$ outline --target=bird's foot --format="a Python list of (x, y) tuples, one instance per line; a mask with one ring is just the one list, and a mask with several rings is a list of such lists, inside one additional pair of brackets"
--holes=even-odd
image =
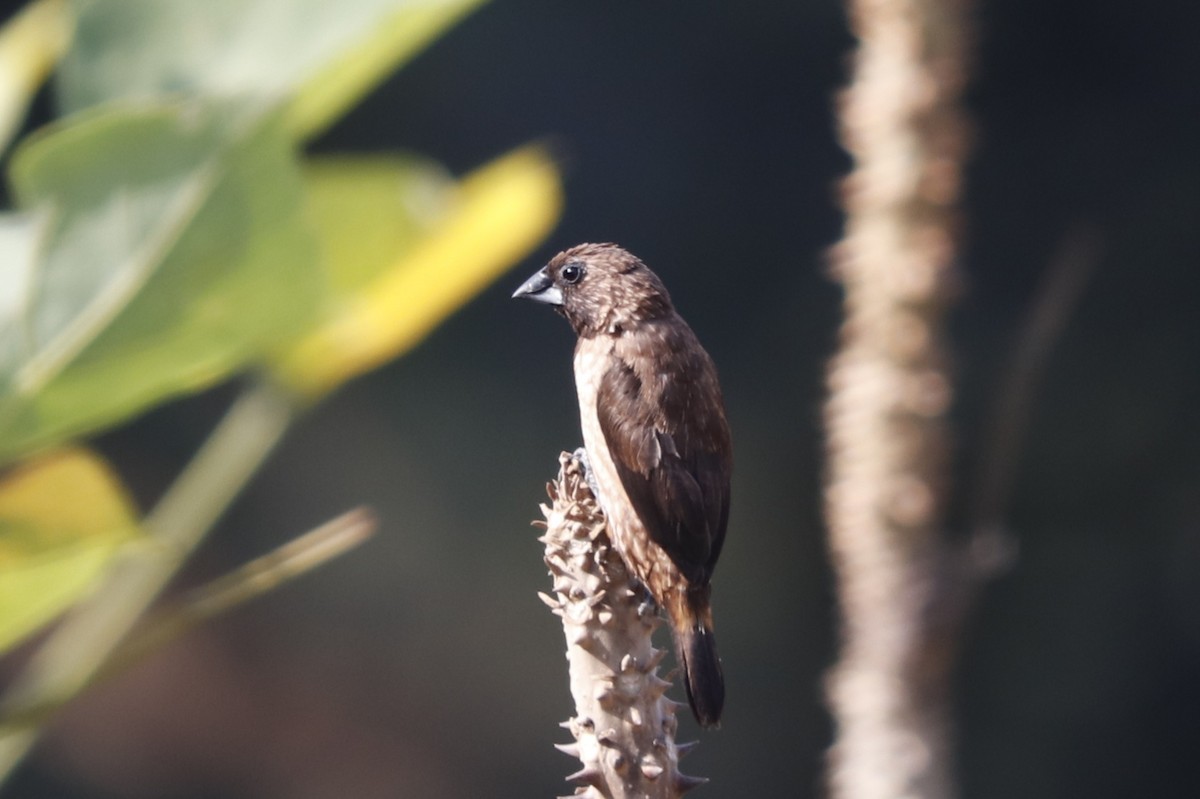
[(585, 480), (594, 497), (599, 498), (599, 492), (598, 487), (594, 473), (591, 468), (586, 449), (583, 447), (578, 447), (572, 454), (575, 459), (580, 463)]
[(636, 592), (637, 608), (637, 613), (639, 618), (643, 618), (663, 615), (662, 608), (652, 595), (648, 587), (640, 579), (631, 578), (632, 589)]

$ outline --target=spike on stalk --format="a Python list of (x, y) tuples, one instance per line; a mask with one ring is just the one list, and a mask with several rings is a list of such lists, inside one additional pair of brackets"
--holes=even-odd
[(603, 776), (598, 768), (594, 766), (586, 766), (567, 776), (565, 781), (589, 785), (597, 787), (603, 785)]
[(578, 742), (571, 742), (573, 743), (561, 744), (554, 744), (554, 747), (564, 754), (572, 757), (579, 758), (580, 756), (580, 748)]
[(680, 794), (686, 793), (691, 790), (705, 784), (710, 780), (706, 778), (687, 775), (680, 773), (675, 778), (675, 785)]

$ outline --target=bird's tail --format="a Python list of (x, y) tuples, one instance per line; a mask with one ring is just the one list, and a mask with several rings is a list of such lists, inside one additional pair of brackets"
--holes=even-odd
[(715, 642), (711, 619), (692, 621), (675, 627), (675, 638), (677, 659), (683, 671), (687, 697), (694, 716), (703, 728), (718, 728), (723, 706), (725, 691), (723, 673)]

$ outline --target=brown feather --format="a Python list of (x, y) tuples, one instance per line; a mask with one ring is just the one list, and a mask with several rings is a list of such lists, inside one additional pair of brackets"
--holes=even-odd
[(687, 323), (676, 313), (662, 281), (636, 257), (612, 244), (584, 244), (559, 254), (519, 292), (537, 292), (554, 301), (577, 334), (575, 369), (584, 442), (614, 545), (634, 575), (643, 583), (670, 618), (690, 703), (697, 719), (707, 727), (718, 724), (724, 699), (724, 681), (714, 642), (709, 583), (724, 541), (729, 516), (732, 449), (716, 368)]
[(707, 584), (723, 542), (728, 515), (730, 465), (728, 436), (719, 389), (713, 394), (716, 383), (714, 367), (683, 320), (674, 314), (662, 323), (644, 323), (630, 330), (614, 347), (608, 370), (600, 382), (597, 408), (599, 423), (625, 491), (652, 539), (665, 550), (691, 584)]

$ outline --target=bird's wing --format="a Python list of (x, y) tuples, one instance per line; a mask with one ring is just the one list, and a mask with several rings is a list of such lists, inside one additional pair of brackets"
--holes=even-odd
[(690, 583), (705, 584), (709, 578), (724, 537), (729, 505), (728, 470), (720, 453), (707, 450), (682, 428), (690, 422), (685, 416), (673, 427), (664, 417), (659, 402), (643, 393), (640, 380), (629, 366), (619, 362), (610, 369), (600, 384), (597, 405), (600, 427), (626, 493), (653, 541), (663, 548)]

